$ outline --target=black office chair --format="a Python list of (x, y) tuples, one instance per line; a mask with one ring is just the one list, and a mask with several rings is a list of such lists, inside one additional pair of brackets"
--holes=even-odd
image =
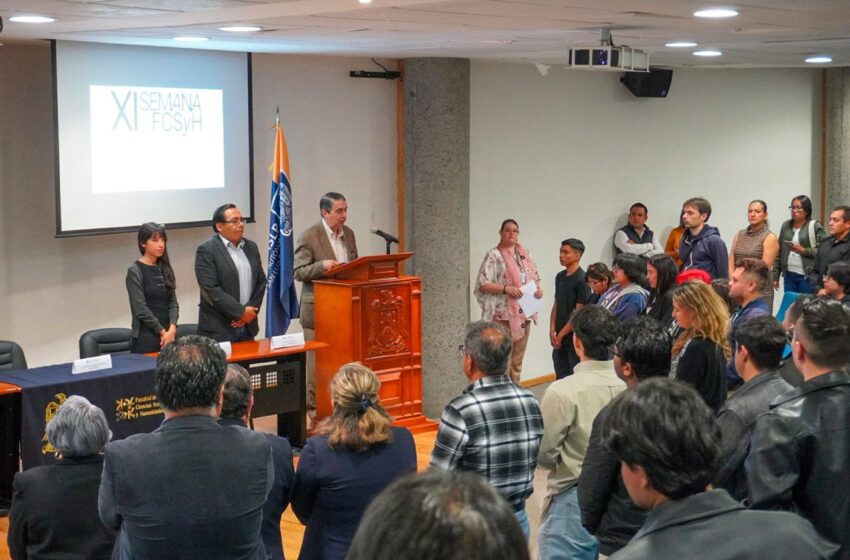
[(197, 335), (198, 325), (196, 324), (178, 324), (176, 332), (176, 338), (179, 338), (190, 335)]
[(0, 340), (0, 371), (5, 370), (10, 370), (27, 369), (27, 364), (23, 350), (16, 342)]
[(128, 328), (104, 328), (102, 329), (97, 329), (86, 332), (80, 337), (79, 344), (80, 358), (86, 358), (107, 354), (126, 354), (130, 353), (131, 338), (132, 331)]

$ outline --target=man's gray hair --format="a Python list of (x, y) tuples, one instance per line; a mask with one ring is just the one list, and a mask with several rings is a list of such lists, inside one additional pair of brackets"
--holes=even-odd
[(331, 208), (332, 208), (335, 201), (346, 201), (345, 197), (341, 194), (336, 192), (328, 192), (321, 197), (320, 202), (320, 212), (325, 211), (330, 212)]
[(468, 323), (464, 343), (464, 352), (471, 358), (476, 369), (487, 376), (496, 375), (505, 375), (512, 348), (512, 341), (505, 329), (500, 324), (489, 321), (477, 321)]
[(223, 396), (223, 403), (220, 417), (225, 418), (241, 418), (246, 414), (250, 398), (253, 392), (249, 373), (244, 367), (238, 364), (232, 363), (227, 365), (227, 371), (225, 376)]
[(108, 426), (106, 418), (102, 410), (82, 396), (74, 395), (69, 397), (59, 408), (56, 414), (48, 423), (46, 429), (46, 435), (48, 440), (58, 451), (64, 457), (83, 457), (93, 455), (103, 450), (106, 444), (111, 438), (112, 434)]

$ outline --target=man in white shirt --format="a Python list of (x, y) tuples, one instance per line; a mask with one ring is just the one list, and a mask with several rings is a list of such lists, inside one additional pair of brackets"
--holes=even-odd
[(232, 341), (253, 340), (258, 331), (257, 316), (266, 290), (266, 279), (257, 245), (243, 236), (246, 221), (234, 204), (225, 204), (215, 210), (212, 221), (214, 235), (196, 249), (195, 272), (200, 290), (200, 303), (198, 321), (198, 334), (219, 341)]
[(663, 253), (663, 249), (659, 243), (653, 231), (645, 226), (648, 216), (648, 210), (644, 204), (637, 202), (631, 206), (627, 224), (615, 232), (614, 239), (615, 250), (617, 254), (624, 253), (635, 254), (647, 258), (657, 254)]

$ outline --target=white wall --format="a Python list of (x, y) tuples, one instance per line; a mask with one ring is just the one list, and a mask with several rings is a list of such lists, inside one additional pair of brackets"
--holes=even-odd
[[(23, 346), (31, 367), (76, 359), (80, 334), (88, 329), (131, 325), (124, 281), (127, 266), (138, 256), (134, 233), (55, 240), (52, 85), (49, 47), (6, 45), (0, 58), (0, 339), (15, 340)], [(270, 176), (267, 169), (272, 159), (274, 110), (279, 105), (290, 152), (296, 233), (318, 220), (318, 197), (327, 190), (337, 190), (348, 196), (351, 226), (355, 229), (361, 254), (383, 251), (383, 242), (367, 233), (371, 225), (394, 232), (396, 223), (395, 118), (395, 84), (387, 81), (349, 79), (349, 70), (372, 66), (368, 60), (341, 58), (258, 55), (253, 58), (255, 213), (259, 221), (246, 227), (246, 236), (265, 246), (267, 236)], [(182, 323), (196, 323), (199, 296), (193, 270), (194, 248), (213, 232), (208, 227), (169, 231), (169, 251), (176, 271)]]
[[(532, 252), (541, 274), (548, 310), (554, 297), (554, 276), (560, 269), (557, 256), (561, 240), (572, 236), (583, 240), (587, 247), (582, 266), (600, 260), (611, 263), (612, 232), (624, 222), (630, 204), (640, 200), (649, 207), (649, 226), (660, 234), (663, 243), (671, 226), (677, 223), (682, 200), (692, 196), (707, 196), (715, 210), (709, 222), (718, 227), (728, 245), (735, 231), (746, 226), (746, 203), (760, 197), (768, 203), (775, 231), (788, 216), (787, 206), (794, 195), (805, 194), (818, 201), (820, 149), (819, 73), (804, 69), (760, 70), (675, 70), (667, 99), (637, 99), (618, 81), (619, 74), (555, 70), (544, 78), (529, 64), (473, 63), (471, 81), (471, 183), (470, 188), (471, 278), (473, 282), (484, 253), (498, 242), (497, 231), (502, 220), (510, 216), (520, 222), (520, 241)], [(523, 369), (523, 379), (552, 373), (547, 312), (533, 330)], [(471, 318), (481, 314), (473, 298)]]

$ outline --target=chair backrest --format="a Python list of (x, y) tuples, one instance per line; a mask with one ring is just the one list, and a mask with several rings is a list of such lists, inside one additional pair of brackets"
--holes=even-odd
[(125, 354), (130, 353), (131, 338), (132, 332), (130, 328), (103, 328), (85, 332), (80, 338), (79, 343), (80, 357), (85, 358), (107, 354)]
[(24, 353), (20, 345), (11, 341), (0, 340), (0, 371), (5, 370), (10, 370), (27, 369), (27, 364)]
[(797, 298), (801, 294), (793, 292), (785, 292), (781, 301), (779, 307), (776, 312), (775, 317), (778, 321), (782, 322), (787, 311), (790, 306)]
[(176, 338), (179, 338), (190, 335), (196, 335), (198, 330), (198, 324), (178, 324), (176, 331)]
[[(785, 292), (775, 315), (775, 317), (779, 322), (783, 322), (785, 314), (786, 314), (788, 309), (800, 294), (793, 292)], [(787, 344), (783, 352), (783, 359), (786, 360), (791, 357), (791, 348), (789, 344)]]

